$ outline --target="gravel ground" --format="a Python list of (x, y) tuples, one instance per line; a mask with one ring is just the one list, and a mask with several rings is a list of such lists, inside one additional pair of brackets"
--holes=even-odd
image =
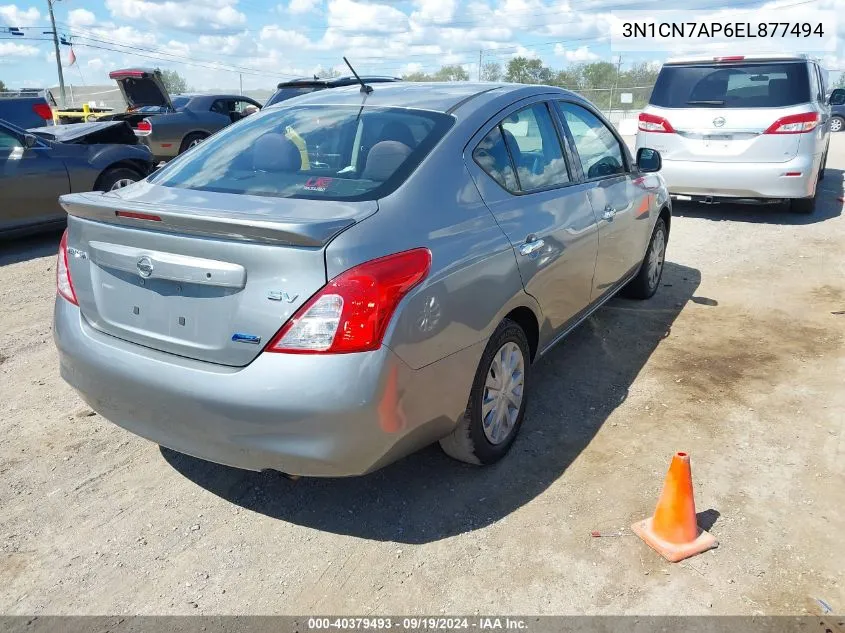
[[(845, 268), (842, 206), (845, 133), (835, 136), (816, 214), (802, 218), (772, 208), (677, 205), (662, 288), (652, 302), (611, 301), (539, 364), (523, 432), (507, 460), (484, 470), (452, 462), (433, 446), (373, 475), (358, 479), (290, 481), (276, 475), (237, 471), (177, 454), (133, 436), (91, 412), (59, 377), (51, 332), (57, 234), (0, 245), (0, 591), (0, 613), (11, 614), (420, 614), (493, 612), (513, 614), (792, 614), (815, 610), (818, 597), (841, 613), (845, 606), (845, 485), (845, 349)], [(691, 452), (700, 520), (722, 543), (719, 548), (680, 564), (667, 564), (634, 536), (590, 539), (590, 530), (617, 531), (652, 512), (670, 457), (678, 449)]]

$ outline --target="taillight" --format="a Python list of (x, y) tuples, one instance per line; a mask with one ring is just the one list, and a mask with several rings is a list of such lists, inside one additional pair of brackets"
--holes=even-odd
[(41, 104), (33, 104), (33, 111), (41, 118), (45, 120), (49, 120), (53, 119), (53, 114), (52, 110), (48, 104), (45, 103)]
[(638, 119), (638, 127), (641, 131), (660, 133), (674, 133), (675, 131), (669, 122), (669, 121), (662, 117), (647, 113), (640, 113)]
[(149, 135), (152, 131), (152, 124), (148, 119), (144, 119), (137, 123), (135, 130), (136, 134)]
[(68, 265), (67, 242), (67, 228), (63, 234), (60, 242), (57, 260), (57, 292), (64, 298), (73, 304), (78, 306), (78, 302), (75, 293)]
[(814, 112), (808, 112), (783, 117), (775, 121), (769, 128), (765, 130), (764, 134), (797, 134), (809, 132), (813, 130), (818, 126), (820, 118), (818, 113)]
[(368, 261), (344, 272), (332, 280), (299, 309), (295, 315), (281, 328), (264, 350), (270, 352), (310, 354), (315, 353), (346, 353), (370, 351), (380, 347), (389, 322), (398, 304), (405, 295), (426, 277), (432, 263), (429, 249), (419, 248)]

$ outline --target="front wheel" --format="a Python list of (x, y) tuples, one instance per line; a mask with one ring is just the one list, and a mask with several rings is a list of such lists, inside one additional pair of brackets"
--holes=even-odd
[(450, 457), (469, 463), (482, 465), (491, 464), (502, 458), (509, 450), (521, 426), (526, 406), (526, 390), (530, 374), (530, 353), (527, 338), (521, 326), (506, 318), (497, 328), (487, 345), (476, 373), (465, 413), (455, 429), (450, 435), (440, 440), (441, 447)]
[(630, 298), (643, 300), (651, 298), (656, 292), (661, 279), (665, 261), (665, 253), (667, 241), (667, 233), (666, 224), (663, 218), (659, 218), (653, 231), (646, 254), (641, 264), (639, 272), (623, 289), (623, 294)]

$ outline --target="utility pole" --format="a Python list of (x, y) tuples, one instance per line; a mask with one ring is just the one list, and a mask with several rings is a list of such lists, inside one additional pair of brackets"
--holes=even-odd
[(66, 106), (65, 86), (64, 81), (61, 57), (60, 55), (58, 34), (57, 32), (53, 9), (53, 2), (57, 0), (47, 0), (52, 29), (53, 40), (60, 88), (62, 107)]
[(240, 93), (239, 91), (240, 96), (243, 96), (243, 78), (242, 73), (239, 73), (239, 87)]
[(479, 83), (481, 81), (482, 71), (482, 58), (483, 52), (481, 49), (479, 52), (478, 74), (478, 79)]
[(608, 112), (608, 117), (610, 117), (612, 113), (613, 107), (613, 101), (614, 93), (617, 88), (621, 70), (622, 56), (620, 52), (617, 61), (616, 76), (610, 92), (610, 100)]

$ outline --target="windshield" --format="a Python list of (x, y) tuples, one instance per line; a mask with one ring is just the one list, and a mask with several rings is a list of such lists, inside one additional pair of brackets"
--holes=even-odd
[(293, 198), (336, 200), (373, 200), (388, 194), (403, 182), (452, 125), (454, 119), (446, 114), (408, 109), (342, 106), (290, 106), (263, 111), (227, 128), (163, 168), (151, 181), (164, 186), (219, 192)]
[(264, 106), (265, 107), (278, 103), (303, 94), (307, 94), (324, 88), (321, 86), (315, 86), (294, 87), (289, 87), (279, 88), (267, 101)]
[(753, 64), (664, 66), (660, 72), (650, 100), (651, 105), (669, 108), (690, 108), (713, 107), (740, 108), (783, 107), (811, 102), (807, 64), (802, 62), (787, 63), (761, 63)]

